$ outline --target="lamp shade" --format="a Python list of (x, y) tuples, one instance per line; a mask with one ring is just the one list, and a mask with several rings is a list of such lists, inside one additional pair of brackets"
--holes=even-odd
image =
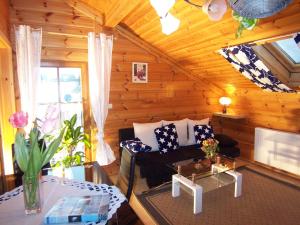
[(154, 9), (156, 10), (157, 14), (161, 17), (165, 17), (168, 12), (173, 6), (175, 4), (175, 0), (150, 0), (150, 2)]
[(222, 19), (223, 15), (226, 13), (227, 9), (227, 4), (225, 0), (207, 0), (202, 7), (203, 12), (208, 15), (209, 19), (213, 21), (217, 21)]
[(172, 15), (173, 14), (168, 13), (166, 16), (161, 18), (162, 32), (167, 35), (168, 35), (174, 32), (179, 28), (180, 22), (177, 18)]
[(231, 99), (228, 97), (222, 97), (219, 99), (219, 103), (224, 106), (229, 106), (231, 103)]

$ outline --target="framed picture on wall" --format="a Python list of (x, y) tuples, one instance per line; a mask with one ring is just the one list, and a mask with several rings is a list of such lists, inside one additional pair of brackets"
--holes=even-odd
[(134, 62), (132, 64), (132, 82), (135, 83), (147, 83), (148, 81), (148, 63)]

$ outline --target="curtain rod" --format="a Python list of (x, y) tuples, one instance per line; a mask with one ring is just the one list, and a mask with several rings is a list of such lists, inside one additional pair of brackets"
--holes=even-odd
[[(46, 33), (50, 35), (65, 36), (75, 37), (82, 38), (88, 38), (88, 35), (78, 34), (74, 34), (64, 33), (56, 32), (44, 31), (44, 33)], [(113, 34), (109, 34), (108, 36), (113, 36)], [(99, 35), (96, 35), (97, 38)], [(115, 36), (114, 39), (116, 39)]]

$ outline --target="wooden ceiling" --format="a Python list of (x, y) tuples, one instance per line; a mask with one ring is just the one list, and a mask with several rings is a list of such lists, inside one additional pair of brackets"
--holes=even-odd
[[(180, 28), (174, 33), (168, 36), (162, 33), (159, 19), (156, 13), (150, 4), (149, 0), (144, 1), (140, 0), (131, 1), (127, 0), (120, 1), (116, 0), (104, 0), (100, 1), (92, 0), (81, 0), (105, 14), (106, 26), (114, 26), (118, 23), (122, 26), (130, 30), (144, 40), (160, 50), (175, 60), (188, 70), (200, 77), (204, 78), (225, 90), (237, 88), (258, 88), (239, 73), (234, 70), (216, 51), (221, 48), (230, 45), (238, 44), (295, 32), (300, 31), (300, 0), (296, 0), (284, 10), (274, 16), (260, 20), (259, 25), (252, 31), (245, 31), (240, 39), (235, 39), (235, 33), (238, 26), (237, 22), (232, 19), (231, 10), (228, 10), (223, 19), (218, 22), (212, 22), (208, 18), (202, 11), (188, 4), (182, 0), (177, 0), (175, 5), (170, 12), (181, 21)], [(196, 1), (194, 2), (202, 3), (203, 1)]]

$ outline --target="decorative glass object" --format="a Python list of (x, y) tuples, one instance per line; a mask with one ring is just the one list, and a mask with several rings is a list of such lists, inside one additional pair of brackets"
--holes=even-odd
[(25, 212), (27, 215), (31, 214), (35, 214), (41, 212), (41, 202), (39, 184), (39, 175), (35, 176), (29, 176), (23, 175), (22, 179), (23, 183), (23, 192), (24, 200)]

